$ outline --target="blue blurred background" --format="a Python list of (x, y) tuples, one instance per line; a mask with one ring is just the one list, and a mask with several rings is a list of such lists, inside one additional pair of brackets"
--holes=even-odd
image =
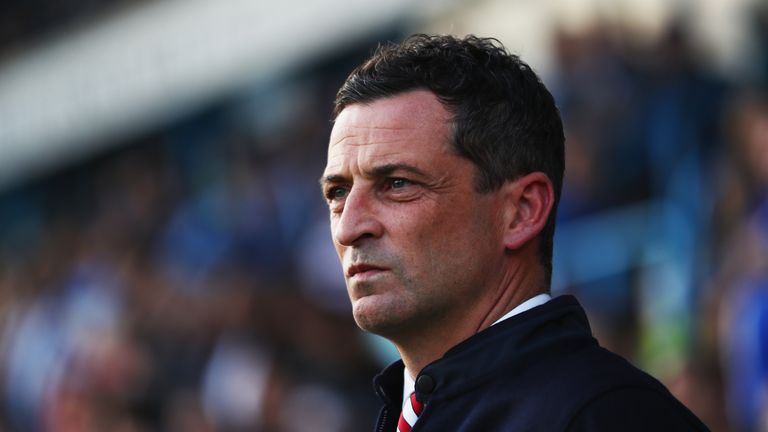
[(414, 32), (492, 35), (532, 65), (555, 95), (567, 129), (567, 171), (556, 239), (553, 294), (574, 293), (583, 301), (601, 342), (659, 378), (715, 431), (768, 431), (768, 2), (757, 0), (404, 0), (354, 1), (57, 0), (5, 2), (0, 8), (0, 431), (339, 432), (369, 430), (378, 410), (369, 379), (396, 355), (384, 340), (358, 332), (351, 318), (340, 268), (331, 246), (325, 206), (316, 183), (324, 165), (332, 98), (346, 75), (380, 41), (397, 41)]

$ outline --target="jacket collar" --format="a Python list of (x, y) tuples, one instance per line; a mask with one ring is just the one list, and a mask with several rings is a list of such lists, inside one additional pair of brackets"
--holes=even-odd
[[(584, 310), (573, 296), (565, 295), (553, 299), (545, 304), (512, 317), (482, 331), (453, 347), (441, 358), (425, 367), (416, 378), (416, 392), (418, 400), (425, 402), (453, 397), (490, 381), (503, 369), (506, 375), (515, 370), (521, 370), (541, 356), (544, 350), (550, 355), (570, 352), (576, 347), (583, 347), (585, 342), (595, 344)], [(399, 359), (374, 378), (374, 386), (377, 393), (385, 404), (398, 410), (401, 403), (404, 365)]]

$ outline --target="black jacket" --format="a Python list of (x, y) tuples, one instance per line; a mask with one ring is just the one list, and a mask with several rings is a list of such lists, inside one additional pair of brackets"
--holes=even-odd
[[(412, 432), (577, 431), (704, 431), (709, 430), (659, 382), (618, 356), (600, 347), (592, 336), (584, 311), (573, 296), (560, 296), (545, 304), (512, 317), (481, 332), (449, 350), (444, 357), (425, 367), (416, 379), (416, 396), (426, 405)], [(374, 379), (375, 388), (384, 403), (375, 430), (379, 432), (395, 432), (402, 396), (403, 363), (398, 360)]]

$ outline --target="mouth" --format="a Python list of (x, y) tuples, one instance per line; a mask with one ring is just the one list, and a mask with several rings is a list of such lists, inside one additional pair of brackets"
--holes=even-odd
[(371, 277), (386, 270), (385, 268), (369, 264), (355, 264), (347, 268), (346, 275), (350, 279), (354, 277), (357, 278)]

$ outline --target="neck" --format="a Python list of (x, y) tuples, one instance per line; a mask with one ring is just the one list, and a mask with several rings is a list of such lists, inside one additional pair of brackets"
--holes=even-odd
[(435, 322), (427, 328), (421, 327), (419, 332), (390, 339), (398, 350), (408, 372), (414, 379), (425, 366), (441, 358), (449, 349), (490, 326), (513, 308), (536, 295), (547, 291), (543, 284), (543, 279), (537, 266), (521, 265), (509, 269), (492, 288), (483, 290), (474, 302), (460, 305), (459, 309)]

